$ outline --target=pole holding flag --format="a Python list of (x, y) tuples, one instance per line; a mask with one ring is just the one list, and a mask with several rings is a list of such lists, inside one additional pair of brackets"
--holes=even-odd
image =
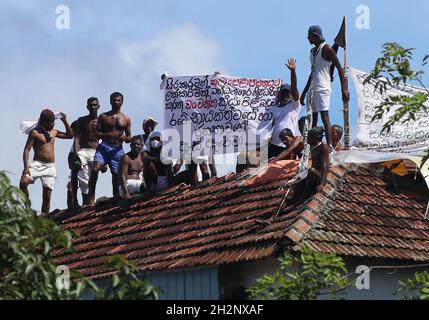
[[(345, 89), (348, 90), (348, 77), (347, 54), (347, 47), (346, 42), (347, 44), (346, 22), (346, 18), (344, 15), (342, 22), (341, 27), (337, 35), (334, 40), (334, 43), (332, 47), (337, 53), (340, 46), (344, 49), (344, 61), (343, 65), (344, 71), (344, 81)], [(345, 149), (349, 149), (350, 145), (350, 123), (349, 106), (349, 102), (345, 102), (347, 103), (343, 103), (343, 108), (344, 130), (344, 141)], [(331, 66), (331, 81), (333, 81), (334, 66)]]

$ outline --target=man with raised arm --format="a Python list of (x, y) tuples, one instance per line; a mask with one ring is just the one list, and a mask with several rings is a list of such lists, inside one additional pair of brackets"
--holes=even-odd
[[(63, 139), (72, 139), (72, 133), (65, 114), (61, 112), (61, 120), (65, 127), (66, 132), (62, 132), (54, 129), (55, 121), (55, 115), (50, 109), (46, 109), (41, 112), (38, 123), (35, 129), (31, 130), (28, 135), (27, 141), (23, 153), (23, 159), (24, 167), (20, 182), (20, 189), (29, 197), (28, 185), (33, 183), (40, 177), (43, 188), (41, 214), (47, 214), (50, 210), (51, 193), (54, 187), (56, 177), (55, 158), (55, 154), (54, 145), (56, 138)], [(28, 162), (30, 149), (33, 148), (34, 153), (33, 161), (29, 166)]]
[(291, 75), (291, 85), (283, 84), (280, 88), (277, 98), (278, 104), (273, 110), (273, 122), (272, 135), (268, 149), (268, 158), (270, 159), (277, 156), (287, 148), (280, 139), (278, 134), (285, 128), (289, 128), (296, 134), (297, 134), (296, 130), (297, 118), (301, 108), (299, 101), (299, 92), (297, 87), (296, 64), (296, 59), (290, 58), (286, 66), (289, 68)]

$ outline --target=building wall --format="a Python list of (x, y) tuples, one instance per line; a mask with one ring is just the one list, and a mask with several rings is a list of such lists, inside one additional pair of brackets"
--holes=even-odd
[[(404, 294), (394, 294), (400, 286), (398, 281), (413, 278), (416, 271), (424, 271), (424, 268), (388, 269), (383, 269), (373, 268), (369, 274), (369, 289), (358, 289), (356, 283), (349, 289), (343, 297), (350, 300), (399, 300)], [(416, 262), (392, 260), (393, 259), (379, 259), (355, 258), (347, 257), (345, 259), (349, 273), (354, 272), (359, 265), (364, 265), (369, 267), (384, 266), (403, 266), (416, 264)], [(363, 273), (355, 273), (353, 278), (355, 279)]]
[[(219, 277), (220, 299), (241, 298), (245, 289), (250, 287), (254, 283), (255, 279), (265, 274), (273, 274), (279, 267), (279, 261), (275, 258), (267, 258), (267, 259), (249, 262), (238, 263), (230, 265), (219, 266)], [(346, 291), (345, 295), (340, 298), (351, 300), (395, 300), (400, 299), (401, 295), (396, 295), (392, 294), (399, 288), (399, 281), (413, 277), (416, 271), (422, 271), (425, 269), (419, 268), (412, 268), (410, 269), (375, 269), (369, 272), (369, 290), (363, 289), (359, 290), (355, 284), (355, 279), (363, 273), (358, 273), (351, 275), (354, 285)], [(344, 257), (349, 273), (355, 273), (356, 269), (359, 265), (364, 265), (369, 267), (376, 266), (397, 266), (415, 264), (412, 262), (404, 262), (387, 259), (370, 259), (366, 258)], [(324, 294), (318, 299), (329, 299)]]
[(244, 298), (244, 290), (253, 285), (256, 278), (263, 276), (265, 274), (272, 274), (281, 266), (277, 259), (273, 257), (266, 258), (267, 259), (223, 265), (219, 266), (219, 285), (220, 299), (240, 299)]
[(215, 300), (219, 299), (218, 272), (218, 266), (211, 266), (213, 267), (196, 268), (180, 270), (156, 272), (143, 275), (146, 279), (153, 285), (162, 289), (163, 293), (160, 293), (159, 299), (164, 300)]

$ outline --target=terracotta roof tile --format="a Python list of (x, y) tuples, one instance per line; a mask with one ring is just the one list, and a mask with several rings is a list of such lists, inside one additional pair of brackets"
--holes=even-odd
[(141, 270), (157, 270), (183, 268), (194, 266), (220, 264), (259, 259), (275, 254), (283, 244), (295, 249), (303, 244), (315, 250), (346, 255), (421, 260), (429, 259), (429, 223), (423, 216), (427, 201), (418, 197), (391, 193), (377, 172), (364, 166), (354, 167), (332, 167), (328, 177), (328, 182), (322, 192), (315, 195), (302, 207), (297, 209), (287, 200), (279, 211), (280, 204), (287, 190), (280, 181), (244, 189), (239, 186), (245, 174), (216, 178), (193, 187), (186, 186), (174, 187), (152, 198), (138, 197), (131, 199), (129, 203), (106, 201), (92, 208), (88, 208), (73, 215), (65, 211), (55, 211), (50, 216), (65, 229), (72, 229), (81, 235), (73, 240), (75, 248), (74, 254), (59, 249), (55, 254), (58, 263), (65, 264), (91, 277), (97, 278), (109, 275), (111, 271), (100, 271), (100, 267), (108, 256), (120, 254), (135, 262)]

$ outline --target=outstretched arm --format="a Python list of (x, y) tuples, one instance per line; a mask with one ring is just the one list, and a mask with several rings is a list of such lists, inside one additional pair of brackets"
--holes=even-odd
[(121, 137), (122, 141), (127, 142), (125, 143), (130, 143), (131, 139), (131, 122), (129, 118), (127, 118), (127, 125), (125, 129), (125, 136), (123, 136)]
[(66, 130), (66, 132), (57, 131), (56, 137), (60, 138), (61, 139), (71, 139), (73, 138), (73, 134), (71, 129), (67, 121), (66, 116), (65, 114), (61, 112), (61, 120), (63, 123)]
[(29, 153), (34, 143), (34, 130), (33, 130), (29, 133), (26, 144), (23, 151), (23, 160), (24, 168), (22, 173), (22, 177), (26, 176), (29, 172), (29, 164), (28, 166)]
[(332, 61), (333, 64), (337, 69), (340, 78), (342, 93), (342, 99), (344, 103), (348, 102), (349, 100), (349, 92), (348, 92), (346, 80), (344, 74), (344, 70), (342, 67), (334, 50), (328, 46), (324, 46), (323, 48), (325, 55), (328, 59), (328, 61)]
[(297, 86), (296, 64), (296, 60), (294, 58), (290, 58), (288, 61), (288, 63), (286, 65), (289, 69), (291, 73), (291, 94), (294, 101), (298, 101), (299, 99), (299, 92)]
[(301, 105), (305, 105), (305, 97), (309, 89), (311, 82), (311, 74), (310, 74), (305, 87), (300, 98), (300, 101)]
[(291, 145), (285, 150), (280, 153), (277, 157), (272, 160), (272, 162), (274, 162), (287, 159), (292, 152), (302, 141), (303, 140), (302, 137), (295, 137)]
[(127, 185), (127, 175), (129, 164), (128, 158), (129, 157), (125, 156), (120, 160), (119, 167), (119, 174), (120, 182), (119, 180), (120, 187), (123, 193), (123, 197), (126, 199), (130, 198), (130, 196)]

